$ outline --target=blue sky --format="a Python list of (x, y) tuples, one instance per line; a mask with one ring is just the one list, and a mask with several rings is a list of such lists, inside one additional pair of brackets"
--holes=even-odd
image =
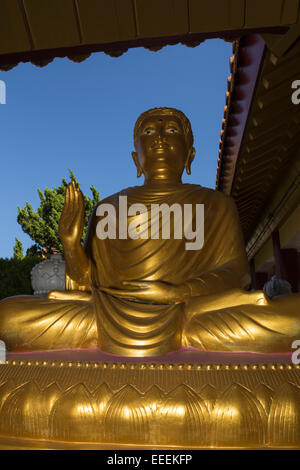
[(0, 105), (1, 139), (1, 210), (0, 257), (12, 257), (15, 236), (21, 240), (25, 249), (33, 243), (16, 222), (17, 206), (23, 207), (28, 200), (35, 210), (39, 204), (37, 190), (59, 185), (63, 177), (68, 178), (68, 167), (74, 172), (84, 192), (90, 194), (89, 187), (94, 184), (103, 198), (126, 187), (143, 183), (142, 178), (137, 179), (135, 167), (131, 160), (131, 152), (133, 148), (133, 126), (139, 114), (149, 108), (161, 106), (175, 107), (182, 110), (191, 120), (195, 141), (196, 154), (191, 176), (184, 175), (183, 181), (214, 188), (215, 182), (219, 139), (229, 72), (229, 58), (232, 54), (232, 44), (217, 39), (204, 42), (195, 49), (180, 45), (168, 46), (157, 52), (152, 52), (142, 48), (132, 49), (119, 58), (112, 58), (102, 53), (93, 54), (90, 58), (80, 64), (64, 59), (56, 59), (45, 68), (38, 68), (30, 64), (22, 64), (7, 72), (0, 72), (0, 79), (6, 82), (6, 105)]

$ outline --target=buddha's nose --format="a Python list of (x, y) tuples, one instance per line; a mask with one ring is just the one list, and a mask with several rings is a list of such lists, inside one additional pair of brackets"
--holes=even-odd
[(158, 130), (156, 139), (158, 143), (159, 142), (160, 143), (161, 141), (161, 143), (165, 141), (165, 139), (164, 132), (162, 127), (161, 126)]

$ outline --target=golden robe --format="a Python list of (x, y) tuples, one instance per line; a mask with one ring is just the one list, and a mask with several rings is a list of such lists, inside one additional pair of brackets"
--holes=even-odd
[[(198, 250), (187, 250), (185, 244), (188, 240), (175, 238), (171, 227), (171, 239), (130, 239), (99, 239), (96, 233), (99, 218), (94, 210), (91, 219), (84, 249), (91, 263), (92, 300), (86, 301), (40, 299), (32, 296), (8, 298), (0, 302), (0, 338), (6, 342), (8, 350), (27, 350), (99, 347), (102, 351), (128, 356), (143, 356), (160, 355), (177, 349), (182, 345), (209, 350), (230, 351), (277, 352), (291, 350), (291, 342), (300, 336), (300, 321), (296, 306), (300, 306), (299, 294), (268, 302), (263, 293), (252, 296), (243, 292), (249, 281), (248, 266), (236, 209), (233, 200), (221, 193), (197, 185), (184, 184), (165, 187), (152, 185), (128, 188), (102, 201), (115, 207), (118, 220), (119, 196), (127, 196), (127, 206), (140, 203), (146, 205), (148, 218), (145, 214), (128, 217), (128, 223), (135, 217), (139, 217), (141, 231), (150, 229), (150, 204), (193, 204), (204, 204), (204, 246)], [(99, 286), (125, 289), (121, 281), (162, 281), (172, 285), (186, 284), (189, 288), (191, 297), (187, 303), (168, 305), (139, 302), (114, 296), (100, 291)], [(195, 224), (195, 210), (192, 217)]]

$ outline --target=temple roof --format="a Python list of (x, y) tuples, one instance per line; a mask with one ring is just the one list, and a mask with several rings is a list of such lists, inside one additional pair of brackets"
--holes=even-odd
[[(231, 75), (228, 80), (228, 91), (226, 95), (226, 103), (222, 125), (217, 173), (216, 188), (233, 197), (236, 202), (249, 256), (254, 254), (286, 214), (293, 209), (295, 201), (299, 199), (299, 187), (300, 179), (298, 162), (300, 158), (299, 148), (300, 142), (300, 106), (292, 103), (292, 82), (300, 79), (300, 39), (296, 40), (283, 54), (279, 54), (274, 47), (279, 40), (274, 36), (266, 36), (267, 46), (260, 35), (249, 35), (234, 43), (234, 55), (231, 59)], [(275, 206), (269, 207), (280, 187), (282, 193)], [(278, 53), (277, 57), (272, 49)]]
[(57, 57), (68, 57), (72, 60), (80, 62), (86, 58), (93, 52), (102, 51), (117, 57), (131, 47), (143, 46), (156, 50), (166, 45), (181, 42), (193, 46), (197, 45), (205, 39), (213, 37), (221, 37), (230, 40), (253, 31), (285, 31), (289, 26), (297, 24), (298, 16), (299, 0), (233, 0), (113, 0), (1, 0), (0, 13), (0, 69), (8, 70), (22, 61), (29, 61), (39, 66), (45, 65)]
[[(30, 62), (38, 66), (45, 66), (56, 57), (66, 57), (76, 62), (84, 61), (91, 53), (101, 51), (115, 57), (120, 56), (132, 47), (144, 47), (154, 51), (168, 45), (180, 43), (193, 47), (210, 38), (220, 38), (233, 42), (233, 56), (230, 62), (231, 75), (228, 79), (228, 88), (221, 131), (216, 188), (234, 197), (237, 204), (249, 256), (256, 251), (281, 218), (291, 210), (298, 192), (299, 168), (294, 161), (299, 160), (299, 139), (300, 107), (291, 103), (291, 82), (300, 78), (300, 0), (109, 0), (0, 0), (0, 70), (8, 70), (22, 62)], [(270, 201), (280, 185), (283, 195), (277, 194), (276, 205), (270, 206)]]

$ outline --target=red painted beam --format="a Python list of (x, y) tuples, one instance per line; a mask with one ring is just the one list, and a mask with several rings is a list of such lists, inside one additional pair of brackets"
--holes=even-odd
[[(225, 114), (224, 135), (222, 143), (216, 185), (216, 189), (223, 191), (227, 194), (231, 194), (236, 166), (238, 160), (248, 118), (263, 60), (265, 47), (265, 43), (260, 35), (256, 34), (251, 34), (241, 38), (236, 58), (237, 62), (236, 69), (232, 76), (233, 84), (233, 88), (230, 92), (230, 103), (229, 108)], [(222, 179), (226, 173), (226, 182)]]

